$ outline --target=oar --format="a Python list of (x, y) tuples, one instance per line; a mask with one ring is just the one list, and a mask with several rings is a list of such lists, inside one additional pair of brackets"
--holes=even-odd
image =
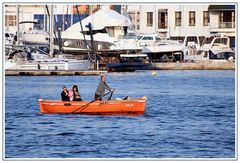
[[(100, 96), (100, 97), (96, 99), (91, 101), (85, 105), (80, 107), (70, 113), (74, 113), (79, 110), (81, 111), (80, 112), (85, 109), (88, 105), (94, 102), (107, 95), (113, 91), (111, 91), (105, 94), (106, 95)], [(80, 109), (81, 109), (82, 110), (80, 110)]]
[(122, 97), (123, 100), (127, 100), (127, 99), (130, 95), (131, 94), (133, 93), (129, 91), (127, 97), (126, 95), (123, 99)]
[(121, 99), (126, 100), (128, 100), (126, 99), (130, 96), (128, 95), (126, 96), (123, 98)]
[(111, 90), (111, 93), (108, 99), (109, 100), (111, 100), (113, 94), (115, 90), (115, 88), (112, 92)]

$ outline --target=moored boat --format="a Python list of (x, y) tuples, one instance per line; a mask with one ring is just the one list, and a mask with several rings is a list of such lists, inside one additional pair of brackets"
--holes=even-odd
[(113, 72), (123, 72), (139, 70), (149, 70), (151, 68), (152, 64), (153, 63), (149, 63), (149, 59), (147, 54), (120, 54), (120, 57), (114, 61), (106, 65), (108, 70), (108, 71)]
[(57, 114), (55, 113), (64, 114), (130, 114), (139, 115), (144, 114), (146, 105), (147, 97), (144, 96), (144, 97), (136, 99), (122, 100), (108, 100), (98, 101), (100, 100), (90, 102), (88, 101), (84, 101), (78, 102), (74, 101), (67, 101), (51, 100), (47, 100), (39, 99), (40, 111), (41, 113), (50, 114)]
[(192, 61), (190, 62), (197, 61), (217, 61), (217, 62), (221, 61), (226, 62), (230, 61), (231, 62), (235, 60), (235, 53), (230, 46), (230, 38), (226, 36), (223, 34), (218, 34), (216, 35), (206, 36), (205, 39), (204, 39), (201, 47), (197, 49), (196, 54), (194, 55), (187, 55), (183, 58), (185, 58), (185, 61)]
[(182, 61), (183, 59), (182, 51), (183, 49), (181, 45), (178, 42), (170, 40), (164, 40), (160, 38), (157, 34), (152, 34), (148, 35), (140, 35), (136, 38), (138, 38), (138, 42), (142, 48), (142, 53), (147, 54), (152, 62), (171, 62)]
[[(57, 57), (51, 58), (48, 56), (44, 54), (36, 53), (30, 53), (23, 51), (16, 51), (16, 52), (10, 55), (5, 61), (5, 70), (64, 70), (75, 71), (73, 70), (80, 71), (84, 71), (89, 70), (90, 66), (90, 61), (86, 59), (84, 60), (78, 60), (73, 58), (67, 58), (66, 55), (62, 54)], [(72, 55), (67, 55), (69, 56), (71, 56)]]

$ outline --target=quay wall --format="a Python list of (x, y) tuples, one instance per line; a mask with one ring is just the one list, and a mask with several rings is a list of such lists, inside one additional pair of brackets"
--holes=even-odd
[(153, 63), (153, 69), (158, 70), (234, 70), (235, 68), (235, 63), (233, 62), (224, 62), (218, 61), (220, 62), (202, 61), (204, 62), (193, 62), (175, 63)]
[(107, 73), (107, 71), (79, 71), (61, 70), (62, 71), (58, 70), (5, 70), (5, 76), (55, 76), (53, 75), (62, 76), (71, 76), (75, 75), (84, 76), (90, 76), (99, 75)]
[[(235, 70), (235, 63), (233, 62), (220, 62), (222, 61), (216, 62), (206, 61), (204, 62), (197, 62), (191, 63), (193, 62), (167, 63), (153, 63), (151, 70), (155, 70)], [(94, 71), (90, 70), (86, 71), (80, 71), (60, 70), (5, 70), (5, 76), (52, 76), (56, 75), (61, 76), (70, 76), (77, 75), (82, 76), (99, 75), (107, 73), (108, 72), (104, 70), (98, 71)]]

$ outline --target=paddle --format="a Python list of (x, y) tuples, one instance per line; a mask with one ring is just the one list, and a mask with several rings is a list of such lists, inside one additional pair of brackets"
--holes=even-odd
[(111, 90), (111, 93), (108, 99), (109, 100), (111, 100), (113, 93), (115, 90), (114, 88), (112, 92)]
[(129, 96), (128, 94), (127, 96), (123, 98), (123, 100), (127, 100)]
[(107, 95), (110, 93), (113, 93), (113, 91), (111, 91), (107, 93), (101, 97), (100, 95), (100, 97), (96, 99), (91, 101), (85, 105), (82, 106), (71, 112), (72, 113), (74, 113), (80, 109), (81, 109), (80, 112), (85, 109), (88, 105), (94, 102)]

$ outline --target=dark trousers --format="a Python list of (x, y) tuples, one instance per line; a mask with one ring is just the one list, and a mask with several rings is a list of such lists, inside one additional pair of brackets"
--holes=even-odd
[(74, 98), (73, 101), (82, 101), (82, 99), (80, 98)]
[(95, 100), (100, 100), (101, 102), (102, 98), (99, 98), (102, 96), (95, 94)]

